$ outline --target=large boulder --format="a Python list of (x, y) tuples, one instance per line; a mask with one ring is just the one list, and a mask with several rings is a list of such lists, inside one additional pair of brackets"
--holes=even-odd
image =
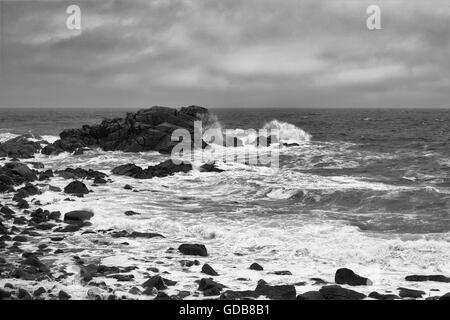
[(91, 211), (83, 210), (78, 210), (74, 211), (68, 212), (64, 215), (64, 222), (68, 223), (72, 223), (76, 224), (85, 222), (86, 221), (91, 219), (94, 215), (95, 214)]
[(7, 157), (23, 159), (24, 158), (31, 158), (35, 156), (33, 155), (41, 150), (41, 143), (34, 141), (28, 139), (36, 137), (29, 135), (22, 135), (9, 140), (5, 142), (0, 144), (0, 157)]
[(29, 168), (26, 164), (13, 162), (9, 162), (11, 163), (7, 163), (2, 167), (0, 167), (0, 192), (13, 191), (13, 186), (37, 180), (37, 172)]
[(42, 153), (47, 154), (57, 154), (65, 151), (72, 153), (80, 149), (86, 148), (99, 147), (106, 151), (113, 151), (118, 150), (128, 152), (142, 152), (154, 150), (165, 153), (170, 152), (177, 142), (171, 141), (171, 135), (174, 130), (182, 128), (187, 130), (192, 135), (194, 131), (194, 121), (199, 120), (205, 122), (209, 119), (208, 110), (202, 107), (194, 106), (178, 109), (156, 106), (151, 108), (140, 110), (134, 113), (128, 113), (124, 118), (108, 119), (97, 125), (90, 126), (85, 124), (82, 128), (64, 130), (60, 135), (60, 139), (54, 143), (43, 148)]

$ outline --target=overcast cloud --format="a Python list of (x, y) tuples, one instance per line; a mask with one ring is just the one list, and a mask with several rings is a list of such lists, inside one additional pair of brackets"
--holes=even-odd
[[(127, 0), (54, 1), (3, 1), (2, 8), (0, 95), (0, 107), (124, 107), (137, 108), (155, 105), (175, 106), (197, 104), (211, 108), (222, 107), (450, 107), (450, 1), (389, 0), (385, 1), (330, 0), (326, 1), (282, 0)], [(82, 9), (82, 31), (71, 31), (66, 28), (66, 7), (77, 3)], [(366, 7), (377, 3), (382, 9), (382, 30), (370, 31), (366, 28)]]

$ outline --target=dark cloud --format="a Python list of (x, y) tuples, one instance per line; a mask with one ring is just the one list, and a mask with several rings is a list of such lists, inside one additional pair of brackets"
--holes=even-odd
[[(321, 1), (293, 0), (169, 0), (15, 1), (9, 0), (2, 3), (0, 107), (140, 107), (155, 104), (171, 105), (200, 104), (210, 107), (450, 107), (450, 65), (450, 1), (442, 0), (433, 1), (381, 0), (374, 1), (334, 0)], [(68, 30), (65, 25), (67, 5), (78, 3), (82, 10), (82, 32)], [(366, 27), (366, 7), (375, 3), (381, 6), (383, 30), (369, 31)]]

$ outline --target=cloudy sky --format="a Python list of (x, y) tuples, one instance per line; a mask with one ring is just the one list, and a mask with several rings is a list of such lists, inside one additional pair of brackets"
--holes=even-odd
[[(229, 107), (450, 107), (450, 0), (421, 1), (417, 0), (324, 0), (111, 0), (73, 1), (51, 0), (42, 1), (2, 0), (1, 31), (0, 107), (122, 107), (139, 108), (154, 105), (178, 106), (196, 104), (211, 108)], [(366, 28), (366, 9), (371, 3), (381, 6), (382, 30), (370, 31)], [(68, 30), (66, 26), (66, 9), (71, 3), (81, 6), (82, 31)]]

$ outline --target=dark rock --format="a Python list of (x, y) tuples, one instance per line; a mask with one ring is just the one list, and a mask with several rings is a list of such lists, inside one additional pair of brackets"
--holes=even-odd
[(107, 182), (106, 180), (102, 178), (96, 177), (93, 182), (95, 183), (93, 184), (106, 184)]
[(69, 300), (71, 297), (71, 295), (70, 295), (64, 291), (62, 290), (60, 290), (58, 294), (59, 301), (60, 300)]
[(64, 188), (64, 192), (68, 194), (88, 194), (89, 192), (85, 184), (79, 181), (74, 181), (72, 182)]
[(367, 285), (371, 285), (373, 283), (368, 279), (360, 276), (354, 273), (351, 269), (341, 268), (336, 271), (335, 278), (335, 282), (338, 284), (347, 284), (353, 286)]
[(208, 264), (204, 264), (202, 268), (202, 272), (208, 275), (213, 276), (218, 276), (219, 274)]
[(260, 280), (255, 290), (256, 294), (265, 296), (270, 299), (277, 300), (292, 300), (296, 299), (296, 291), (295, 286), (291, 285), (279, 285), (271, 286), (267, 284), (264, 280)]
[(69, 223), (74, 223), (76, 224), (81, 223), (87, 220), (90, 220), (94, 215), (93, 211), (78, 210), (77, 211), (73, 211), (69, 212), (64, 215), (64, 222)]
[(107, 276), (115, 279), (120, 282), (125, 282), (132, 281), (134, 279), (134, 275), (125, 275), (120, 274), (116, 274)]
[[(171, 134), (174, 129), (179, 128), (184, 128), (193, 134), (194, 125), (194, 121), (205, 119), (204, 123), (208, 117), (208, 110), (200, 107), (191, 108), (190, 107), (179, 110), (163, 107), (151, 107), (153, 108), (141, 110), (135, 113), (128, 113), (125, 118), (109, 119), (104, 120), (101, 124), (90, 126), (85, 124), (82, 128), (65, 130), (60, 135), (60, 139), (54, 143), (43, 148), (42, 153), (47, 154), (56, 154), (64, 151), (73, 152), (81, 148), (92, 147), (99, 147), (106, 151), (110, 151), (119, 150), (127, 152), (143, 152), (153, 150), (164, 152), (170, 152), (176, 142), (171, 141)], [(189, 110), (188, 114), (183, 110)]]
[(155, 177), (164, 177), (172, 175), (176, 173), (186, 173), (192, 170), (192, 165), (183, 163), (179, 164), (174, 164), (170, 159), (159, 164), (154, 166), (150, 166), (145, 170), (140, 167), (133, 164), (128, 164), (117, 167), (112, 170), (113, 174), (132, 177), (138, 179), (151, 179)]
[(254, 264), (250, 265), (249, 269), (251, 270), (262, 271), (264, 270), (262, 266), (257, 263), (252, 263)]
[(32, 300), (32, 297), (29, 292), (24, 289), (20, 288), (19, 288), (18, 292), (17, 297), (22, 300)]
[(450, 283), (450, 278), (442, 275), (410, 275), (412, 276), (408, 276), (404, 279), (407, 281), (419, 282), (430, 281), (439, 282)]
[(0, 300), (8, 298), (12, 295), (11, 294), (10, 292), (0, 288)]
[(65, 168), (67, 169), (56, 171), (55, 173), (65, 179), (80, 179), (78, 180), (85, 179), (104, 179), (108, 176), (107, 175), (101, 172), (97, 171), (91, 169), (87, 170), (80, 168)]
[(281, 270), (283, 271), (275, 271), (270, 274), (279, 275), (292, 275), (292, 273), (291, 272), (286, 270)]
[(196, 260), (181, 260), (180, 263), (182, 267), (189, 267), (187, 268), (191, 267), (195, 265), (200, 265), (200, 261)]
[(205, 296), (211, 296), (220, 295), (221, 290), (225, 288), (225, 286), (208, 278), (202, 278), (199, 283), (198, 291), (203, 291), (203, 292)]
[(18, 201), (17, 206), (20, 209), (28, 209), (29, 207), (29, 205), (27, 201), (23, 199), (22, 199)]
[(53, 186), (50, 185), (49, 188), (50, 191), (55, 192), (61, 192), (62, 190), (61, 188)]
[(53, 171), (50, 169), (39, 173), (39, 181), (49, 180), (50, 178), (54, 177)]
[(26, 236), (18, 235), (14, 237), (13, 236), (12, 241), (21, 242), (27, 242), (28, 240), (28, 238)]
[(213, 172), (220, 173), (226, 171), (219, 168), (218, 169), (214, 163), (210, 164), (206, 163), (208, 164), (204, 164), (199, 168), (200, 172)]
[(181, 253), (185, 255), (204, 256), (208, 256), (207, 250), (205, 246), (201, 244), (181, 244), (178, 249)]
[(133, 187), (132, 186), (127, 184), (127, 185), (124, 186), (124, 189), (127, 190), (133, 190)]
[(381, 300), (393, 300), (400, 299), (400, 297), (396, 295), (392, 294), (381, 294), (377, 292), (371, 292), (369, 295), (369, 297), (374, 299)]
[(150, 288), (155, 288), (158, 290), (163, 290), (167, 289), (168, 286), (172, 286), (176, 284), (176, 282), (160, 277), (162, 276), (157, 275), (152, 277), (142, 284), (142, 288), (143, 287), (147, 289)]
[(220, 300), (231, 300), (250, 299), (254, 299), (258, 298), (259, 294), (255, 293), (255, 291), (249, 291), (251, 290), (243, 291), (235, 291), (227, 290), (220, 295)]
[(0, 192), (4, 192), (8, 191), (12, 189), (14, 185), (19, 185), (28, 182), (32, 182), (37, 180), (37, 176), (35, 171), (31, 170), (27, 165), (20, 163), (15, 163), (11, 162), (6, 164), (2, 167), (0, 167)]
[(421, 298), (426, 293), (423, 291), (417, 290), (405, 288), (398, 288), (399, 292), (399, 296), (402, 298), (415, 298), (413, 299)]
[(45, 293), (46, 293), (46, 292), (45, 288), (41, 287), (40, 287), (33, 292), (33, 296), (38, 297)]
[(349, 289), (343, 288), (337, 285), (329, 285), (331, 286), (326, 286), (322, 287), (319, 291), (324, 297), (327, 300), (360, 300), (365, 298), (366, 296), (363, 294)]
[(124, 214), (127, 216), (133, 216), (140, 215), (142, 214), (132, 211), (126, 211)]
[(439, 298), (439, 300), (448, 301), (450, 301), (450, 292), (448, 293), (447, 293)]
[(297, 296), (297, 300), (325, 300), (324, 296), (318, 291), (309, 291), (307, 292), (306, 292)]
[(30, 256), (21, 262), (22, 265), (30, 266), (34, 268), (39, 272), (48, 273), (50, 270), (48, 266), (41, 262), (38, 258), (34, 256)]
[(283, 143), (283, 146), (288, 147), (296, 147), (301, 146), (297, 143)]
[(0, 157), (22, 158), (21, 159), (34, 157), (34, 154), (40, 151), (41, 147), (40, 143), (28, 140), (34, 137), (22, 135), (9, 140), (5, 142), (0, 144)]

